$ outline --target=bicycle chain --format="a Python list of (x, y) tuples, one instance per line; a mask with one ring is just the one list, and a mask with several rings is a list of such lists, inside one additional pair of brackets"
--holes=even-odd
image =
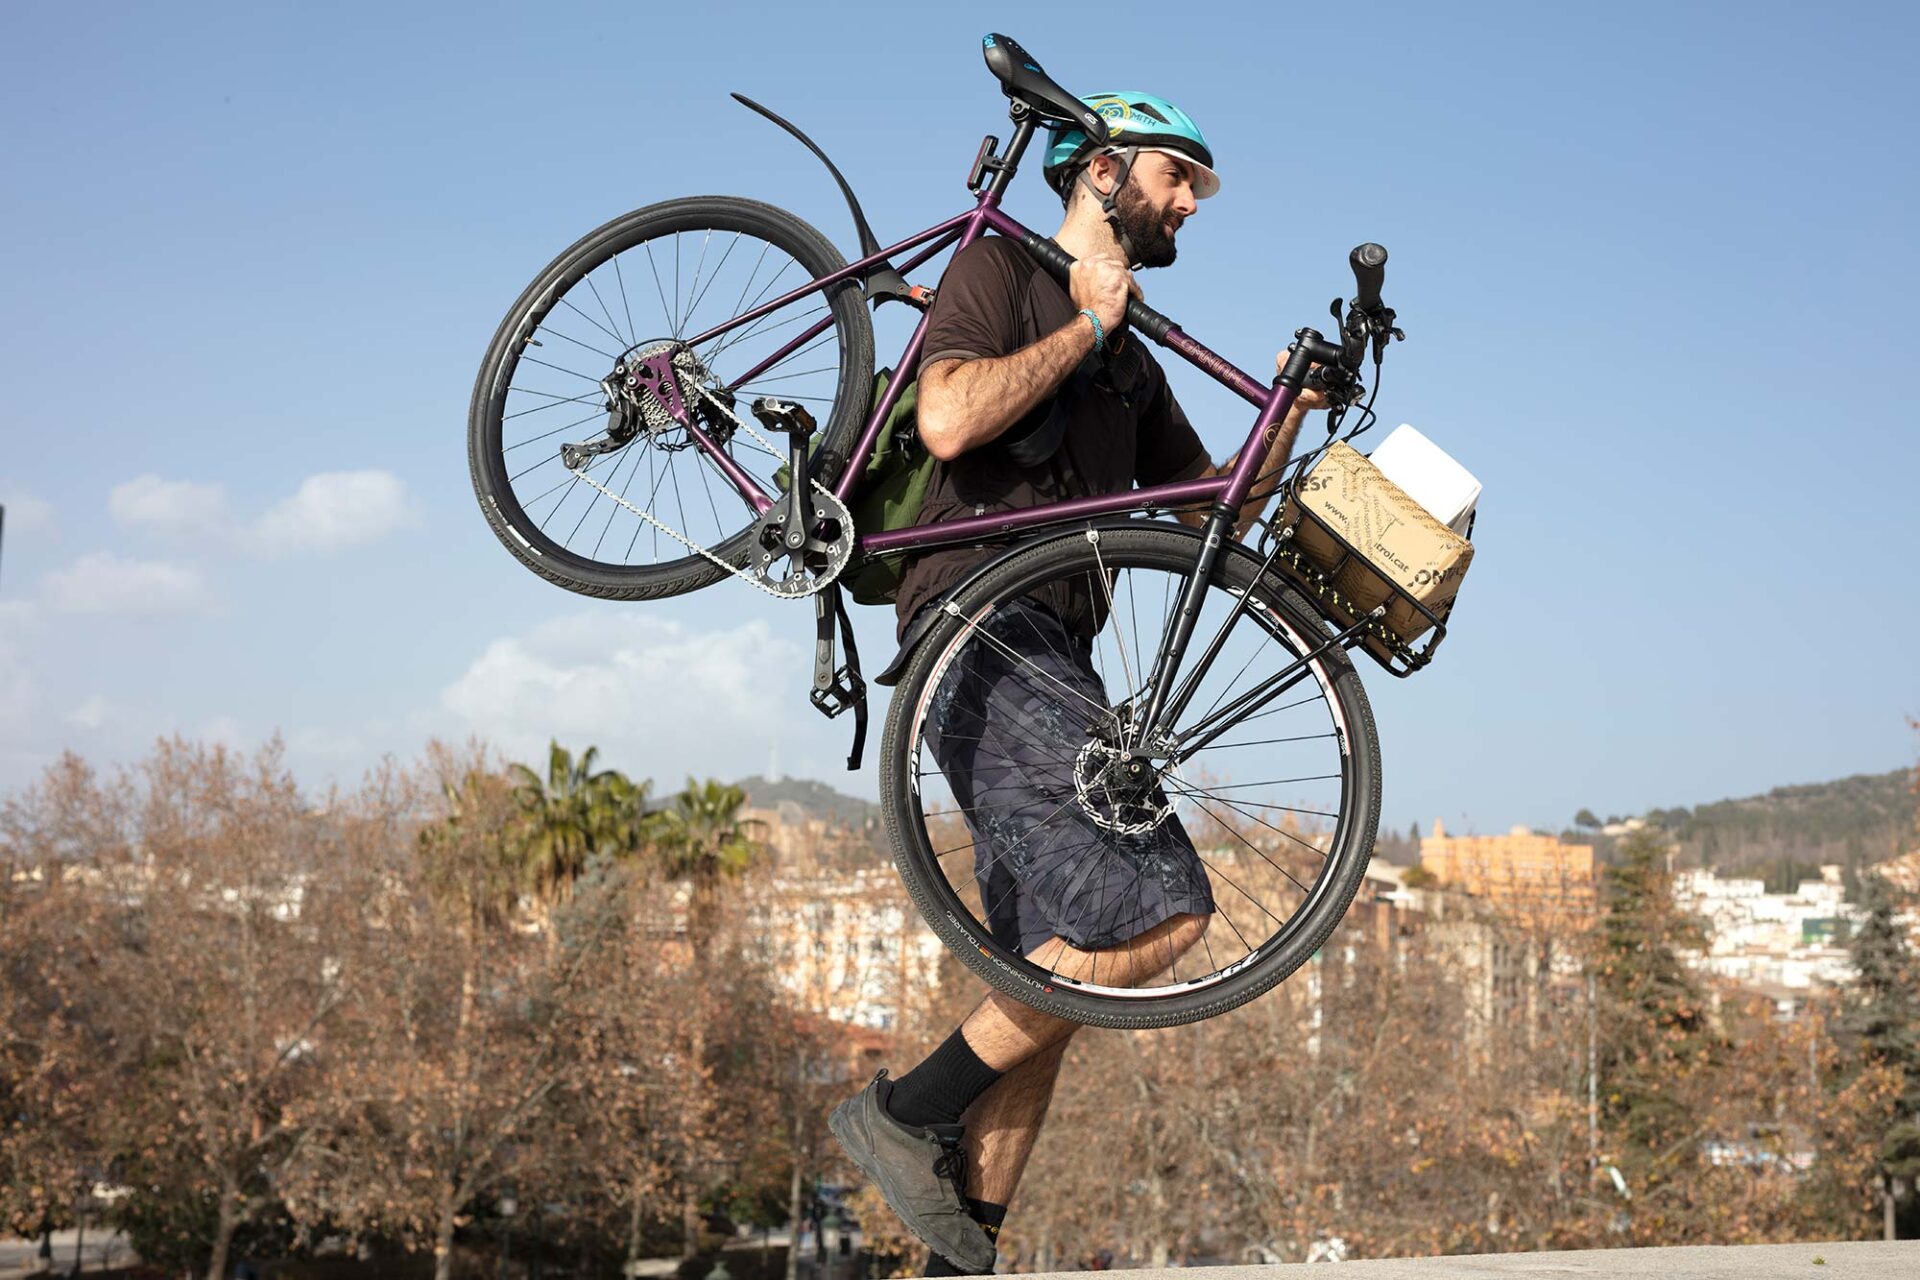
[[(836, 541), (825, 572), (804, 589), (782, 590), (768, 583), (753, 571), (732, 564), (650, 513), (635, 506), (588, 475), (584, 469), (570, 469), (574, 476), (678, 542), (764, 593), (780, 599), (795, 599), (814, 594), (836, 579), (851, 555), (852, 531), (850, 516), (832, 492), (815, 480), (809, 482), (819, 498), (823, 497), (835, 509), (843, 534)], [(707, 387), (698, 384), (694, 389), (734, 422), (736, 430), (743, 431), (771, 456), (778, 458), (782, 455)]]

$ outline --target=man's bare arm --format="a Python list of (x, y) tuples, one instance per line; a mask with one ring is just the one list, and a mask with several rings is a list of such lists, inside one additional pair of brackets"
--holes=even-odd
[[(1095, 326), (1087, 316), (1078, 313), (1061, 328), (1004, 357), (938, 361), (921, 370), (917, 417), (920, 437), (930, 453), (945, 462), (998, 437), (1055, 390), (1078, 363), (1094, 348)], [(1138, 285), (1115, 249), (1078, 258), (1069, 270), (1068, 293), (1076, 307), (1091, 310), (1101, 317), (1101, 328), (1110, 333), (1119, 327), (1129, 296), (1139, 296)]]
[(941, 360), (921, 371), (916, 425), (921, 439), (931, 454), (944, 462), (997, 438), (1055, 390), (1093, 348), (1094, 327), (1085, 315), (1077, 315), (1063, 327), (1008, 356)]

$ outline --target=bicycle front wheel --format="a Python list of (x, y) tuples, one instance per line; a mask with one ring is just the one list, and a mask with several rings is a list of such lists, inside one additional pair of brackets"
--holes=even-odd
[(630, 213), (590, 233), (548, 266), (515, 302), (490, 345), (473, 391), (469, 419), (470, 469), (483, 513), (507, 550), (536, 573), (570, 590), (603, 598), (642, 599), (673, 595), (715, 582), (748, 558), (755, 513), (686, 430), (662, 415), (649, 416), (607, 395), (607, 379), (626, 380), (632, 360), (671, 351), (677, 389), (697, 424), (765, 493), (777, 492), (787, 441), (761, 430), (747, 407), (760, 394), (797, 401), (821, 424), (815, 455), (848, 453), (872, 399), (873, 331), (858, 284), (850, 280), (699, 341), (695, 340), (845, 265), (832, 243), (805, 222), (771, 205), (732, 197), (697, 197), (666, 202)]
[[(1237, 543), (1223, 556), (1205, 593), (1185, 665), (1169, 689), (1193, 682), (1170, 737), (1144, 743), (1134, 725), (1200, 543), (1190, 529), (1144, 523), (1138, 527), (1083, 529), (1010, 554), (952, 599), (910, 658), (891, 703), (882, 748), (882, 800), (898, 869), (923, 917), (959, 958), (991, 985), (1037, 1009), (1089, 1025), (1138, 1028), (1183, 1024), (1230, 1010), (1280, 983), (1321, 946), (1344, 914), (1364, 876), (1378, 824), (1380, 755), (1370, 705), (1345, 651), (1321, 646), (1329, 630), (1305, 602)], [(1140, 955), (1156, 923), (1186, 912), (1208, 915), (1209, 928), (1184, 954)], [(1081, 963), (1063, 963), (1049, 933), (1076, 948)]]

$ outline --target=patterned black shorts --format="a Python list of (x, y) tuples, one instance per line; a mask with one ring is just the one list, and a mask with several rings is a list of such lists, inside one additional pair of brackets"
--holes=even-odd
[[(1180, 913), (1210, 914), (1214, 907), (1208, 876), (1176, 813), (1167, 815), (1149, 830), (1129, 831), (1140, 811), (1119, 814), (1096, 806), (1107, 822), (1096, 821), (1081, 793), (1090, 768), (1083, 754), (1110, 703), (1087, 644), (1074, 639), (1050, 611), (1024, 600), (997, 611), (965, 646), (941, 679), (929, 709), (926, 740), (967, 820), (974, 842), (976, 879), (989, 927), (997, 941), (1026, 954), (1054, 935), (1081, 949), (1115, 947)], [(1143, 800), (1152, 809), (1165, 803), (1158, 789)]]

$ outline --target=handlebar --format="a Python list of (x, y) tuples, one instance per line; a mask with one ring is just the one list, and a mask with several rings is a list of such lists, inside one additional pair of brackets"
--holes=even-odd
[(1356, 281), (1357, 294), (1352, 301), (1352, 307), (1357, 310), (1372, 311), (1379, 307), (1381, 290), (1384, 278), (1384, 266), (1388, 258), (1387, 250), (1377, 243), (1367, 242), (1351, 250), (1349, 262)]
[[(1312, 329), (1299, 330), (1280, 380), (1296, 388), (1305, 382), (1327, 392), (1339, 403), (1348, 402), (1360, 389), (1357, 377), (1370, 342), (1377, 362), (1389, 340), (1403, 335), (1394, 327), (1395, 313), (1380, 302), (1388, 250), (1370, 241), (1355, 248), (1348, 258), (1356, 280), (1356, 294), (1342, 319), (1339, 343), (1329, 342)], [(1051, 239), (1029, 231), (1018, 242), (1040, 265), (1066, 287), (1075, 259)], [(1126, 321), (1152, 340), (1162, 343), (1175, 322), (1135, 298), (1128, 298)], [(1341, 303), (1334, 301), (1335, 317), (1341, 316)], [(1320, 364), (1309, 379), (1308, 364)]]
[[(1069, 283), (1070, 269), (1075, 259), (1049, 238), (1030, 233), (1020, 239), (1021, 246), (1064, 286)], [(1126, 321), (1155, 342), (1162, 341), (1168, 331), (1176, 326), (1173, 320), (1149, 307), (1137, 298), (1130, 297), (1126, 309)]]

